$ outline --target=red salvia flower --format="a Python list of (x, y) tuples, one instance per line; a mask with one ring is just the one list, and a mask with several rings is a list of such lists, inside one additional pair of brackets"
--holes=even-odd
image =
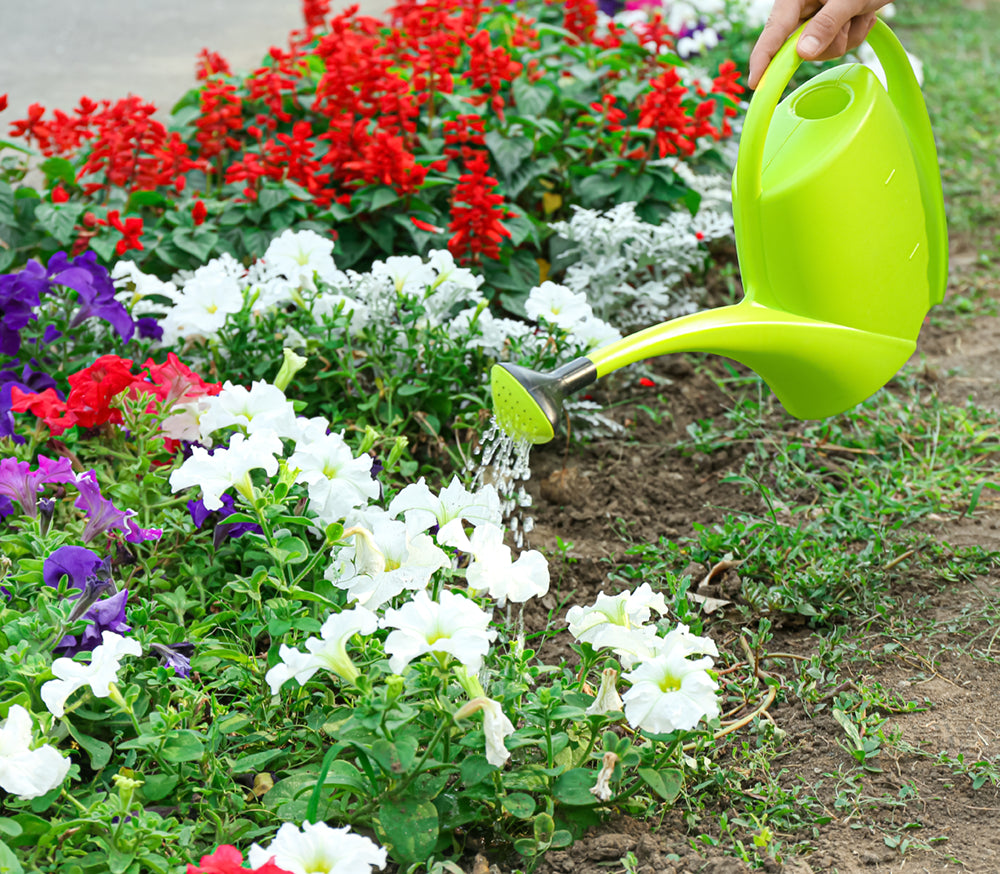
[(194, 225), (199, 227), (206, 220), (207, 214), (207, 209), (203, 201), (199, 199), (194, 204), (191, 209), (191, 214)]
[(651, 89), (641, 101), (637, 127), (651, 129), (654, 133), (654, 143), (661, 157), (672, 155), (693, 153), (695, 147), (693, 127), (682, 102), (687, 93), (683, 85), (679, 85), (679, 77), (675, 68), (671, 67), (651, 82)]
[(123, 235), (116, 245), (116, 254), (120, 256), (131, 249), (143, 251), (144, 247), (140, 239), (143, 232), (143, 220), (138, 217), (128, 217), (123, 224), (118, 210), (108, 211), (106, 224), (116, 229)]
[(232, 71), (228, 62), (223, 56), (204, 47), (199, 53), (196, 68), (196, 78), (200, 81), (222, 74), (227, 76), (232, 75)]
[(478, 152), (467, 162), (466, 173), (460, 176), (459, 185), (455, 188), (449, 229), (453, 234), (447, 246), (455, 257), (467, 262), (479, 260), (480, 256), (496, 260), (500, 254), (499, 246), (503, 239), (510, 236), (510, 232), (502, 225), (501, 220), (507, 216), (507, 212), (502, 206), (505, 198), (494, 191), (497, 180), (489, 174), (489, 163), (484, 152)]

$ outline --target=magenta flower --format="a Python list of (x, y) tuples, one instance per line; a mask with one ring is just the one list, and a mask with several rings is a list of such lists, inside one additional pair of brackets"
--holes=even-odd
[(22, 513), (31, 517), (37, 516), (38, 493), (43, 490), (45, 484), (56, 483), (75, 482), (76, 477), (72, 470), (70, 460), (64, 457), (54, 461), (39, 455), (37, 470), (32, 471), (29, 462), (20, 462), (10, 457), (0, 460), (0, 496), (10, 499), (19, 505)]

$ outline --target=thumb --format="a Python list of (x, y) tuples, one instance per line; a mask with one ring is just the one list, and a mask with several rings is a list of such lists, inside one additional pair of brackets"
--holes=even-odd
[(806, 60), (815, 60), (826, 51), (837, 37), (845, 28), (854, 16), (854, 8), (858, 5), (855, 0), (829, 0), (807, 24), (797, 44), (798, 55)]

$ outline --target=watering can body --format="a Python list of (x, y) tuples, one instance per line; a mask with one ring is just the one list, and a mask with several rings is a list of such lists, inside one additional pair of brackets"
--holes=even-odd
[(928, 309), (942, 299), (947, 277), (947, 232), (936, 150), (923, 99), (904, 50), (884, 22), (878, 21), (868, 40), (886, 71), (888, 89), (863, 65), (847, 64), (823, 72), (778, 102), (800, 62), (791, 37), (773, 59), (747, 109), (733, 181), (734, 225), (745, 298), (737, 304), (697, 313), (637, 332), (545, 375), (501, 364), (492, 371), (495, 414), (504, 429), (538, 443), (552, 439), (565, 395), (622, 366), (657, 355), (683, 351), (709, 352), (738, 360), (762, 376), (792, 416), (821, 419), (852, 407), (882, 387), (910, 357)]

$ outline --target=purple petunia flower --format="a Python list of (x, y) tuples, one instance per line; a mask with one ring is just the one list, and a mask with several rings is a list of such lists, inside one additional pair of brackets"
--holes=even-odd
[(91, 470), (79, 474), (75, 480), (79, 495), (73, 506), (86, 512), (87, 520), (83, 534), (83, 542), (88, 543), (100, 534), (112, 528), (123, 528), (127, 514), (115, 507), (113, 503), (102, 495), (95, 471)]
[(163, 329), (156, 318), (151, 316), (145, 316), (139, 318), (136, 322), (140, 338), (158, 340), (162, 339), (163, 333)]
[(33, 518), (37, 515), (38, 494), (46, 483), (75, 482), (76, 478), (72, 470), (70, 460), (64, 457), (54, 461), (40, 455), (38, 468), (32, 472), (29, 462), (20, 462), (10, 457), (0, 460), (0, 495), (11, 499), (21, 507), (21, 512)]
[(80, 636), (65, 635), (53, 650), (63, 655), (72, 656), (79, 652), (91, 651), (101, 644), (103, 631), (110, 631), (122, 635), (132, 630), (125, 620), (125, 609), (127, 604), (128, 590), (124, 589), (108, 597), (96, 601), (79, 617), (89, 623)]
[[(64, 252), (55, 252), (45, 268), (38, 261), (31, 261), (18, 273), (0, 275), (0, 354), (14, 356), (19, 352), (21, 345), (20, 331), (37, 318), (35, 310), (41, 303), (43, 296), (52, 294), (54, 285), (74, 289), (82, 306), (71, 323), (75, 327), (91, 316), (105, 319), (126, 343), (130, 340), (135, 330), (135, 324), (125, 308), (114, 296), (115, 290), (107, 270), (97, 263), (96, 253), (88, 251), (71, 260)], [(59, 331), (52, 326), (48, 326), (42, 339), (43, 344), (51, 342), (59, 336)]]
[[(80, 590), (78, 595), (69, 595), (75, 602), (69, 617), (70, 623), (82, 619), (89, 623), (79, 638), (69, 634), (61, 639), (54, 650), (70, 656), (82, 651), (91, 651), (102, 642), (102, 631), (108, 630), (122, 635), (132, 629), (124, 622), (128, 590), (116, 591), (111, 575), (110, 563), (103, 560), (95, 553), (87, 548), (73, 545), (65, 545), (53, 551), (43, 562), (43, 582), (57, 589), (64, 574), (69, 577), (69, 587)], [(110, 590), (111, 596), (100, 600), (102, 595)]]
[(64, 252), (56, 252), (49, 261), (48, 267), (54, 283), (67, 286), (76, 290), (82, 305), (70, 323), (70, 327), (76, 327), (88, 318), (98, 317), (108, 322), (127, 344), (135, 332), (135, 324), (123, 304), (115, 299), (115, 288), (107, 270), (97, 263), (97, 254), (88, 250), (70, 261)]
[(57, 589), (63, 575), (69, 576), (69, 585), (74, 588), (83, 589), (89, 576), (94, 575), (96, 570), (103, 562), (101, 558), (91, 550), (84, 547), (73, 545), (65, 545), (54, 550), (43, 562), (43, 583)]
[(40, 305), (42, 296), (50, 291), (51, 285), (44, 267), (37, 262), (32, 261), (27, 264), (24, 269), (17, 273), (0, 275), (0, 354), (14, 357), (19, 352), (21, 343), (20, 331), (36, 318), (35, 308)]
[(202, 528), (210, 518), (215, 517), (217, 521), (212, 542), (217, 550), (228, 538), (236, 539), (247, 533), (261, 534), (263, 530), (255, 523), (226, 523), (224, 519), (236, 511), (235, 502), (232, 496), (224, 493), (221, 497), (222, 506), (219, 510), (209, 511), (200, 498), (190, 500), (187, 505), (193, 521), (197, 528)]
[(194, 645), (188, 641), (174, 644), (166, 645), (155, 643), (150, 644), (150, 648), (163, 660), (165, 666), (173, 668), (177, 677), (187, 678), (191, 672), (190, 659), (194, 652)]
[(102, 495), (95, 471), (89, 470), (76, 476), (76, 485), (80, 493), (73, 506), (86, 512), (87, 520), (83, 534), (84, 543), (88, 543), (100, 534), (113, 528), (123, 531), (127, 541), (132, 543), (161, 538), (163, 529), (142, 529), (130, 519), (136, 514), (131, 510), (122, 511), (116, 508), (113, 503)]

